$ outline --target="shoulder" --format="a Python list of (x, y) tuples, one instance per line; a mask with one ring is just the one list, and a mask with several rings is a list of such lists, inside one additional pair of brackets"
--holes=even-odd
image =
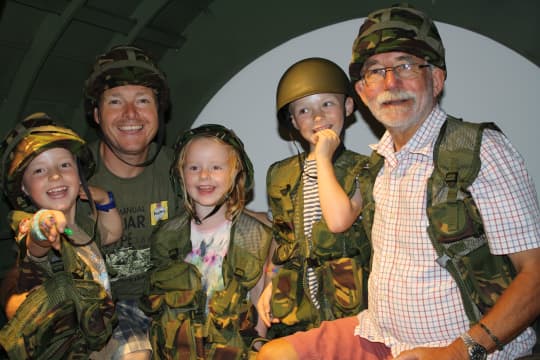
[(268, 177), (272, 177), (282, 175), (287, 173), (291, 171), (291, 167), (300, 169), (301, 165), (301, 159), (306, 156), (303, 154), (299, 157), (298, 155), (294, 155), (285, 159), (277, 161), (270, 165), (268, 171)]
[(264, 230), (266, 229), (270, 229), (271, 224), (264, 213), (260, 213), (254, 212), (246, 209), (240, 213), (238, 217), (237, 223), (249, 226), (260, 227)]
[(161, 232), (177, 232), (181, 230), (190, 225), (190, 218), (186, 211), (181, 214), (173, 217), (169, 219), (160, 221), (157, 225), (155, 231), (156, 233)]
[(349, 150), (345, 150), (337, 159), (334, 166), (336, 168), (341, 168), (346, 170), (350, 172), (356, 173), (370, 161), (370, 157), (365, 155), (354, 152)]
[[(174, 159), (174, 152), (170, 147), (163, 145), (162, 146), (158, 155), (155, 160), (155, 165), (159, 167), (160, 168), (166, 168), (168, 173), (169, 168), (171, 165)], [(152, 144), (151, 152), (155, 151), (157, 146), (156, 144)]]

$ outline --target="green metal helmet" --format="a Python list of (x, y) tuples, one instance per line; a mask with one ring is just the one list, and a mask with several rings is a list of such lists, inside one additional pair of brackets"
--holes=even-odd
[(246, 195), (253, 188), (254, 180), (254, 172), (252, 163), (247, 154), (244, 148), (244, 144), (234, 132), (234, 131), (218, 124), (207, 124), (185, 131), (177, 140), (174, 145), (175, 157), (170, 169), (171, 182), (179, 195), (183, 197), (180, 173), (179, 174), (178, 164), (182, 150), (192, 139), (200, 137), (215, 137), (232, 146), (239, 156), (242, 167), (241, 172), (245, 173), (245, 182), (244, 186)]
[(140, 85), (153, 89), (157, 95), (159, 108), (163, 112), (169, 107), (169, 87), (168, 87), (165, 74), (160, 70), (152, 58), (144, 51), (138, 47), (126, 45), (120, 45), (112, 48), (106, 53), (98, 56), (91, 72), (85, 83), (84, 91), (85, 105), (85, 110), (90, 116), (97, 105), (101, 96), (105, 90), (120, 86), (129, 85)]
[(292, 102), (307, 96), (320, 93), (336, 93), (351, 96), (352, 92), (349, 80), (344, 71), (336, 64), (328, 59), (320, 58), (307, 58), (297, 62), (288, 68), (282, 76), (278, 84), (276, 96), (276, 110), (279, 123), (286, 128), (292, 127), (288, 110), (288, 105)]
[(96, 166), (91, 152), (86, 143), (77, 133), (61, 124), (44, 113), (34, 113), (26, 118), (20, 123), (8, 134), (0, 145), (0, 172), (2, 176), (0, 187), (15, 209), (32, 212), (36, 210), (31, 200), (22, 190), (22, 180), (24, 172), (31, 161), (40, 154), (49, 149), (61, 147), (67, 149), (77, 157), (80, 176), (87, 180), (93, 173)]
[(405, 4), (401, 4), (372, 12), (361, 26), (352, 48), (352, 56), (349, 68), (349, 74), (353, 83), (361, 79), (362, 68), (366, 60), (373, 55), (388, 52), (405, 52), (424, 59), (428, 62), (446, 71), (445, 56), (445, 50), (441, 38), (434, 22), (425, 13)]

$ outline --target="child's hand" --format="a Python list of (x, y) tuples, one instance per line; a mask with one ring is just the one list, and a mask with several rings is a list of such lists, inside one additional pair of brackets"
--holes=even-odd
[(67, 223), (64, 213), (56, 210), (40, 210), (33, 216), (29, 233), (29, 237), (30, 241), (27, 241), (27, 248), (31, 255), (38, 257), (44, 256), (48, 251), (50, 247), (59, 250), (60, 248), (60, 236), (65, 230)]
[(316, 159), (323, 158), (327, 158), (331, 159), (335, 151), (341, 142), (339, 136), (334, 130), (330, 129), (324, 129), (314, 134), (311, 141), (315, 144), (315, 148), (314, 153)]
[[(106, 204), (110, 202), (109, 197), (107, 192), (101, 188), (93, 186), (88, 186), (88, 189), (92, 197), (92, 200), (97, 204)], [(88, 201), (88, 199), (87, 195), (82, 186), (79, 192), (79, 197), (83, 200)]]
[(281, 321), (277, 318), (273, 318), (271, 312), (270, 304), (272, 293), (272, 282), (269, 282), (261, 294), (257, 303), (256, 308), (259, 316), (262, 320), (266, 327), (270, 327), (272, 323), (278, 323)]

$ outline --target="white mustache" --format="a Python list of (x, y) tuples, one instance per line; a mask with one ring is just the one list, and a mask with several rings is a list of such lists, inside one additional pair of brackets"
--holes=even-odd
[(410, 100), (416, 101), (416, 95), (413, 93), (408, 91), (402, 90), (399, 90), (395, 91), (385, 91), (381, 93), (376, 97), (376, 101), (378, 105), (381, 105), (387, 102), (395, 101), (399, 101)]

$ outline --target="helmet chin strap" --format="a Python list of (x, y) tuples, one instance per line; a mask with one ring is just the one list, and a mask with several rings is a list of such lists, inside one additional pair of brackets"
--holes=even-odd
[(193, 217), (194, 221), (197, 225), (201, 225), (203, 221), (217, 213), (224, 203), (225, 203), (226, 199), (225, 199), (222, 201), (214, 207), (212, 211), (206, 215), (203, 219), (200, 219), (197, 214), (193, 214)]
[(153, 163), (160, 151), (164, 143), (165, 137), (165, 126), (164, 115), (161, 110), (158, 115), (158, 132), (156, 136), (156, 142), (157, 146), (155, 151), (152, 156), (142, 163), (136, 164), (131, 163), (124, 159), (111, 143), (109, 139), (103, 134), (103, 131), (100, 131), (100, 138), (118, 159), (124, 163), (130, 166), (137, 167), (145, 167)]
[(222, 198), (214, 207), (210, 213), (209, 213), (202, 219), (195, 213), (192, 214), (193, 219), (197, 225), (201, 225), (203, 221), (207, 219), (217, 213), (223, 205), (229, 198), (233, 190), (233, 188), (231, 188), (229, 192), (224, 196)]

